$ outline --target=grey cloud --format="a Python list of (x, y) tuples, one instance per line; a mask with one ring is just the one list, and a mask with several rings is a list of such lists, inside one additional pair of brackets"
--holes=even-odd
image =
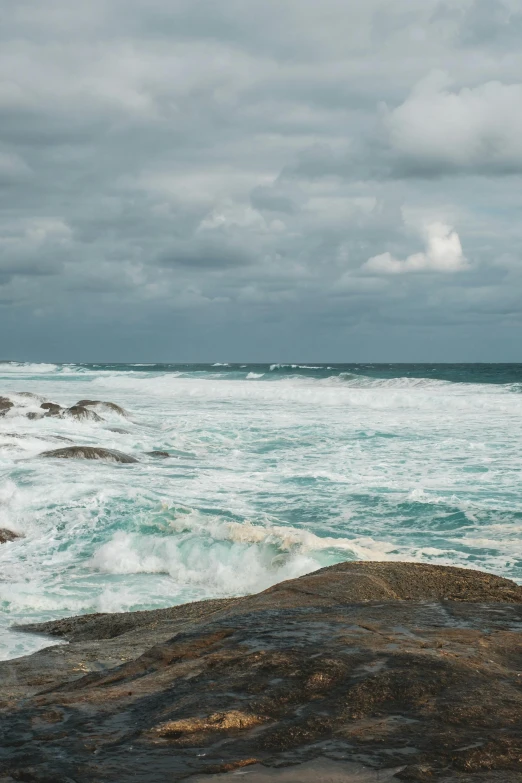
[(191, 268), (212, 270), (240, 266), (249, 262), (248, 253), (242, 248), (225, 243), (221, 244), (215, 241), (198, 241), (194, 239), (189, 242), (181, 243), (162, 252), (158, 258), (158, 264), (165, 266), (179, 266)]
[(460, 27), (460, 38), (463, 44), (479, 48), (483, 46), (500, 46), (504, 47), (519, 46), (522, 34), (522, 14), (516, 4), (494, 0), (475, 0), (463, 15)]
[(296, 205), (291, 195), (286, 195), (283, 188), (277, 188), (273, 186), (258, 186), (250, 192), (250, 200), (253, 207), (261, 211), (278, 212), (293, 214), (296, 210)]
[(522, 173), (522, 83), (512, 84), (490, 81), (472, 88), (453, 89), (448, 73), (433, 71), (416, 86), (407, 100), (389, 113), (385, 120), (390, 136), (391, 145), (401, 159), (414, 170), (445, 173), (466, 170), (479, 173), (498, 175)]
[[(275, 339), (288, 352), (317, 351), (316, 358), (343, 358), (350, 330), (364, 330), (367, 351), (379, 345), (379, 328), (386, 323), (385, 345), (407, 359), (408, 341), (398, 325), (424, 318), (443, 353), (447, 318), (469, 324), (480, 334), (480, 318), (510, 311), (513, 292), (520, 293), (519, 175), (522, 171), (520, 100), (522, 61), (516, 6), (458, 0), (445, 8), (436, 0), (371, 0), (358, 4), (337, 0), (255, 0), (251, 2), (99, 0), (78, 7), (59, 0), (44, 8), (35, 0), (21, 0), (5, 11), (0, 36), (0, 294), (5, 303), (0, 328), (14, 333), (20, 349), (46, 359), (50, 337), (73, 360), (93, 355), (96, 339), (111, 358), (127, 358), (130, 332), (137, 351), (159, 346), (155, 358), (175, 358), (166, 339), (170, 325), (187, 335), (184, 359), (211, 359), (209, 339), (230, 346), (229, 357), (267, 358)], [(438, 223), (455, 227), (470, 267), (464, 275), (394, 275), (362, 268), (369, 260), (386, 253), (399, 264), (422, 251), (421, 227)], [(453, 81), (426, 89), (426, 78), (442, 63)], [(500, 39), (511, 49), (509, 59), (494, 53)], [(102, 339), (92, 324), (115, 324)], [(498, 320), (498, 345), (505, 334)]]

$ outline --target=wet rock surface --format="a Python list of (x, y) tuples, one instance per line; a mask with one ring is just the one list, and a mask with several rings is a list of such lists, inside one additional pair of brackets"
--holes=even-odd
[(1, 396), (0, 397), (0, 416), (4, 416), (6, 412), (10, 410), (13, 406), (13, 402), (9, 399), (5, 397)]
[(44, 418), (45, 414), (41, 412), (29, 411), (26, 416), (28, 420), (38, 420)]
[(86, 407), (78, 405), (76, 405), (66, 409), (63, 413), (63, 415), (75, 418), (76, 419), (81, 420), (102, 421), (103, 419), (95, 412)]
[(48, 413), (45, 415), (54, 416), (59, 415), (62, 410), (61, 406), (55, 403), (50, 402), (42, 403), (40, 407)]
[(0, 544), (2, 544), (13, 541), (22, 537), (21, 535), (10, 530), (4, 528), (0, 528)]
[(72, 459), (100, 460), (125, 464), (136, 463), (137, 459), (120, 451), (98, 447), (76, 445), (78, 446), (70, 446), (43, 452), (39, 456), (47, 458)]
[[(103, 421), (103, 417), (91, 408), (98, 407), (127, 418), (127, 412), (119, 405), (114, 402), (84, 399), (69, 407), (65, 408), (55, 402), (47, 401), (39, 395), (26, 391), (16, 392), (15, 398), (22, 398), (31, 403), (38, 404), (42, 411), (30, 411), (25, 415), (31, 420), (36, 420), (46, 416), (72, 417), (78, 420)], [(0, 416), (4, 416), (10, 410), (25, 404), (0, 395)]]
[(122, 416), (127, 416), (127, 412), (120, 406), (115, 403), (105, 401), (84, 399), (76, 403), (76, 406), (81, 407), (85, 407), (100, 406), (117, 413)]
[(479, 572), (427, 565), (394, 563), (345, 563), (281, 584), (255, 596), (197, 603), (149, 612), (70, 618), (27, 628), (71, 641), (26, 657), (1, 663), (0, 780), (101, 782), (202, 780), (226, 780), (240, 772), (253, 781), (435, 781), (485, 782), (522, 781), (522, 588), (507, 580)]

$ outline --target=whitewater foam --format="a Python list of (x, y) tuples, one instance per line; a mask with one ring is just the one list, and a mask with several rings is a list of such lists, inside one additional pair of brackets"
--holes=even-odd
[[(233, 365), (198, 366), (132, 365), (35, 365), (21, 363), (0, 366), (1, 392), (17, 404), (0, 419), (0, 525), (26, 536), (0, 547), (1, 657), (22, 654), (49, 642), (7, 631), (10, 623), (38, 621), (80, 612), (154, 608), (194, 599), (247, 593), (341, 560), (418, 560), (487, 569), (522, 581), (522, 501), (518, 484), (522, 452), (522, 395), (513, 392), (513, 372), (504, 383), (491, 383), (492, 369), (477, 374), (473, 382), (461, 367), (451, 382), (448, 371), (429, 370), (418, 378), (385, 369), (378, 378), (374, 366), (354, 368), (308, 365)], [(114, 410), (98, 408), (102, 422), (58, 418), (28, 419), (27, 412), (39, 412), (42, 398), (68, 407), (83, 398), (113, 401), (130, 413), (124, 421)], [(140, 461), (131, 466), (85, 461), (40, 459), (41, 452), (69, 444), (98, 446), (131, 454)], [(146, 456), (153, 451), (169, 452), (170, 458), (159, 460)], [(36, 399), (18, 395), (23, 391), (36, 393)]]

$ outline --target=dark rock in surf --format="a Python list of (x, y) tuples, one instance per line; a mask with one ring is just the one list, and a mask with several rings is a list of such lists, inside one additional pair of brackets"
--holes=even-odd
[(127, 412), (120, 406), (112, 402), (109, 402), (97, 400), (90, 400), (86, 399), (80, 401), (76, 403), (77, 406), (84, 407), (101, 406), (106, 408), (122, 416), (127, 416)]
[(45, 414), (43, 413), (31, 411), (25, 416), (30, 420), (38, 420), (44, 418)]
[(117, 426), (113, 427), (107, 427), (106, 429), (109, 431), (120, 434), (129, 434), (129, 430), (126, 429), (122, 427), (118, 427)]
[(78, 420), (104, 421), (101, 417), (95, 412), (83, 406), (75, 405), (63, 411), (64, 416), (76, 418)]
[(23, 536), (12, 531), (7, 529), (0, 528), (0, 545), (5, 543), (10, 542), (23, 537)]
[(28, 398), (36, 400), (43, 400), (41, 396), (37, 394), (25, 391), (21, 392), (16, 392), (16, 396)]
[(147, 455), (155, 458), (162, 459), (170, 458), (171, 456), (168, 452), (162, 451), (150, 451), (152, 452), (147, 452)]
[(46, 411), (46, 416), (58, 416), (62, 410), (61, 406), (55, 403), (49, 402), (45, 402), (41, 404), (40, 408)]
[(40, 456), (47, 458), (72, 459), (101, 460), (125, 464), (136, 463), (137, 459), (122, 452), (115, 450), (97, 447), (87, 446), (70, 446), (41, 453)]
[(0, 417), (5, 415), (10, 409), (14, 407), (14, 406), (13, 402), (9, 399), (5, 397), (0, 397)]
[[(197, 603), (148, 612), (87, 615), (26, 628), (70, 640), (68, 645), (53, 647), (17, 660), (1, 662), (0, 773), (15, 780), (106, 781), (115, 783), (180, 781), (252, 767), (252, 780), (280, 780), (277, 770), (286, 771), (296, 781), (319, 781), (334, 764), (363, 762), (367, 772), (357, 780), (511, 783), (522, 781), (522, 693), (520, 688), (522, 588), (509, 580), (475, 571), (411, 563), (343, 563), (275, 586), (257, 595)], [(351, 780), (348, 766), (343, 779)]]

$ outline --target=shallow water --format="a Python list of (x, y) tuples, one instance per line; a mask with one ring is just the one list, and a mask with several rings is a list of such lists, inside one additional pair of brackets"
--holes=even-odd
[[(0, 658), (22, 655), (50, 642), (8, 630), (10, 625), (87, 612), (153, 608), (196, 599), (249, 593), (335, 562), (357, 559), (413, 560), (485, 569), (522, 581), (522, 365), (44, 365), (5, 363), (0, 364), (0, 393), (19, 403), (0, 420), (0, 526), (25, 534), (23, 539), (0, 546)], [(40, 401), (14, 395), (26, 390), (66, 406), (85, 398), (114, 401), (128, 410), (127, 418), (101, 408), (102, 423), (52, 418), (30, 421), (25, 414), (39, 409)], [(141, 461), (133, 465), (39, 458), (40, 452), (65, 445), (64, 436), (77, 444), (99, 445), (132, 454)], [(157, 460), (144, 454), (153, 450), (169, 451), (171, 459)]]

